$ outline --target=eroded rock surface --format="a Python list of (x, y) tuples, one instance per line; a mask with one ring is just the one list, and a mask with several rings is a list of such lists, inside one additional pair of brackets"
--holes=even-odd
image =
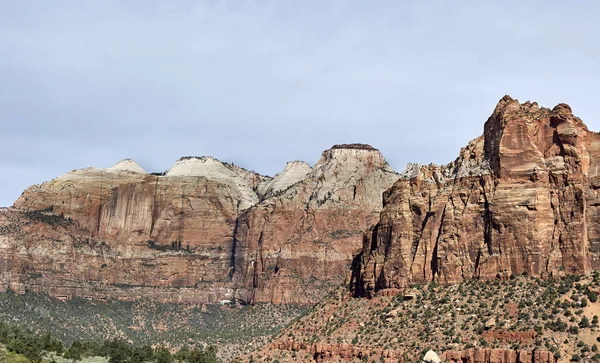
[(371, 296), (387, 289), (401, 290), (415, 282), (453, 283), (472, 278), (496, 278), (525, 273), (537, 276), (584, 273), (599, 267), (600, 225), (598, 189), (600, 185), (600, 136), (588, 130), (565, 103), (550, 110), (528, 102), (524, 104), (505, 96), (485, 124), (484, 135), (470, 142), (455, 161), (444, 166), (410, 164), (400, 176), (394, 172), (377, 149), (363, 144), (337, 145), (324, 152), (315, 167), (294, 161), (273, 179), (209, 157), (184, 157), (164, 174), (149, 174), (130, 159), (106, 169), (89, 168), (70, 172), (50, 182), (28, 188), (11, 209), (3, 212), (0, 233), (0, 287), (5, 289), (45, 291), (55, 296), (126, 297), (148, 296), (168, 300), (207, 302), (235, 298), (250, 302), (313, 303), (346, 278), (353, 259), (349, 281), (356, 296)]
[[(327, 150), (314, 169), (302, 162), (291, 162), (273, 179), (209, 157), (183, 157), (166, 173), (149, 174), (129, 158), (107, 169), (91, 168), (75, 170), (48, 182), (28, 188), (0, 222), (4, 232), (0, 234), (0, 288), (21, 292), (33, 290), (64, 298), (78, 297), (134, 299), (144, 297), (169, 301), (214, 302), (225, 299), (232, 300), (312, 303), (316, 297), (306, 295), (296, 282), (311, 279), (311, 286), (323, 286), (312, 293), (319, 296), (327, 292), (327, 283), (343, 281), (352, 257), (360, 248), (364, 231), (377, 222), (382, 205), (382, 193), (398, 178), (378, 151), (363, 145), (351, 145)], [(269, 273), (278, 274), (277, 278), (269, 282)], [(261, 242), (254, 237), (265, 234)]]
[(379, 151), (367, 145), (337, 145), (323, 153), (320, 159), (305, 179), (293, 185), (271, 198), (265, 200), (244, 212), (238, 219), (235, 235), (235, 279), (237, 283), (239, 296), (244, 300), (259, 302), (284, 302), (311, 303), (316, 301), (328, 291), (328, 287), (339, 284), (346, 277), (353, 255), (361, 248), (364, 231), (377, 222), (382, 206), (382, 193), (391, 186), (398, 177), (387, 163)]
[[(306, 352), (316, 362), (342, 362), (375, 359), (382, 362), (413, 362), (402, 350), (355, 346), (347, 343), (333, 344), (323, 344), (317, 343), (310, 345), (289, 339), (271, 342), (269, 354), (277, 351)], [(525, 349), (518, 350), (503, 348), (474, 348), (462, 350), (448, 350), (439, 355), (432, 351), (428, 351), (420, 362), (425, 363), (463, 363), (467, 362), (478, 363), (557, 363), (556, 359), (552, 352), (542, 349), (529, 350)], [(248, 361), (248, 357), (240, 357), (241, 362)], [(268, 361), (268, 355), (257, 361)]]
[(233, 231), (244, 197), (231, 186), (203, 176), (178, 175), (172, 176), (158, 176), (145, 173), (130, 160), (106, 169), (89, 168), (70, 172), (52, 181), (28, 188), (16, 202), (15, 207), (4, 214), (5, 233), (0, 233), (0, 250), (1, 286), (21, 292), (29, 290), (47, 292), (54, 296), (69, 298), (78, 296), (99, 298), (110, 297), (133, 299), (143, 296), (168, 301), (188, 301), (213, 302), (232, 295), (229, 285)]
[(551, 352), (544, 350), (517, 350), (498, 348), (494, 349), (490, 348), (470, 349), (458, 351), (447, 351), (442, 354), (442, 361), (450, 363), (476, 362), (481, 363), (555, 363), (558, 361)]
[(589, 131), (580, 119), (573, 115), (568, 105), (560, 104), (551, 110), (529, 102), (523, 104), (505, 95), (485, 124), (483, 136), (471, 141), (454, 162), (444, 166), (411, 164), (392, 188), (385, 193), (383, 210), (379, 224), (366, 237), (361, 254), (355, 259), (350, 283), (357, 296), (373, 296), (376, 291), (392, 288), (405, 288), (412, 283), (433, 281), (453, 283), (472, 278), (502, 278), (525, 273), (536, 276), (585, 273), (598, 267), (600, 215), (598, 193), (600, 185), (600, 135)]

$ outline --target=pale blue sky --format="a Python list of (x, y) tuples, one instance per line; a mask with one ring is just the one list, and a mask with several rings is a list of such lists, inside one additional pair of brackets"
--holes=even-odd
[(378, 147), (397, 171), (409, 161), (447, 163), (456, 157), (460, 148), (482, 132), (483, 124), (499, 99), (506, 93), (522, 101), (534, 100), (548, 107), (566, 101), (591, 129), (599, 131), (600, 59), (600, 5), (594, 1), (300, 1), (90, 0), (54, 1), (0, 0), (0, 205), (10, 205), (28, 185), (48, 180), (72, 169), (89, 166), (106, 167), (130, 156), (149, 171), (162, 171), (171, 167), (175, 160), (184, 155), (210, 155), (271, 176), (284, 167), (286, 161), (299, 159), (314, 164), (323, 150), (336, 143), (363, 142)]

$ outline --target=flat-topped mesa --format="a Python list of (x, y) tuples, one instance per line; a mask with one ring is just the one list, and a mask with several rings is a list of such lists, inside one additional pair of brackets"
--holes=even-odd
[(236, 253), (234, 281), (238, 284), (239, 299), (258, 302), (269, 302), (314, 303), (327, 293), (327, 285), (339, 283), (345, 278), (352, 257), (362, 243), (362, 234), (376, 222), (382, 207), (382, 194), (399, 177), (387, 163), (379, 151), (371, 147), (344, 147), (338, 146), (324, 151), (319, 161), (303, 179), (246, 211), (239, 217), (235, 235)]
[(356, 295), (372, 296), (379, 290), (390, 288), (403, 288), (415, 282), (438, 281), (444, 283), (452, 283), (471, 278), (496, 278), (525, 273), (536, 276), (585, 273), (600, 267), (600, 207), (598, 192), (600, 185), (600, 135), (589, 131), (580, 119), (573, 115), (569, 106), (560, 104), (551, 110), (530, 102), (521, 103), (505, 95), (500, 101), (484, 126), (484, 134), (469, 143), (456, 160), (444, 166), (409, 164), (402, 176), (384, 196), (384, 207), (378, 224), (366, 238), (362, 251), (355, 263), (350, 285)]
[(369, 150), (373, 150), (377, 151), (377, 149), (376, 149), (370, 145), (366, 144), (356, 143), (350, 143), (348, 144), (338, 144), (334, 145), (331, 149), (356, 149)]
[[(385, 159), (379, 150), (369, 145), (365, 144), (354, 143), (352, 144), (337, 144), (326, 150), (322, 153), (321, 157), (313, 169), (324, 168), (338, 167), (345, 162), (349, 162), (350, 166), (357, 165), (365, 169), (360, 169), (359, 171), (367, 174), (379, 169), (384, 172), (394, 173), (397, 178), (397, 175)], [(353, 169), (344, 171), (349, 174)]]
[[(368, 145), (358, 144), (348, 144), (352, 147), (345, 147), (348, 145), (337, 145), (323, 152), (321, 157), (313, 168), (310, 177), (318, 182), (313, 191), (311, 200), (327, 205), (331, 203), (335, 204), (344, 203), (367, 205), (377, 211), (382, 206), (382, 191), (380, 187), (398, 179), (398, 175), (387, 162), (380, 151)], [(361, 147), (355, 147), (351, 145), (358, 145)]]

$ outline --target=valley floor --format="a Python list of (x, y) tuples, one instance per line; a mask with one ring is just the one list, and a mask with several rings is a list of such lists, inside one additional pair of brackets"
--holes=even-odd
[(307, 312), (308, 306), (260, 304), (254, 306), (203, 305), (181, 304), (165, 304), (147, 301), (129, 302), (117, 301), (103, 302), (80, 299), (62, 301), (39, 294), (28, 293), (23, 295), (8, 292), (0, 294), (0, 320), (39, 332), (48, 332), (69, 346), (74, 340), (87, 341), (101, 341), (105, 339), (120, 338), (138, 345), (162, 345), (176, 350), (184, 344), (193, 345), (215, 345), (218, 349), (218, 356), (222, 361), (229, 362), (233, 357), (259, 347), (264, 344), (283, 327)]

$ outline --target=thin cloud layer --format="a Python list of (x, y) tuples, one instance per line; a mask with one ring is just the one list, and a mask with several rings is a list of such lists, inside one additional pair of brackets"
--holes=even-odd
[(28, 185), (48, 180), (72, 169), (90, 166), (107, 167), (124, 158), (134, 158), (148, 171), (164, 171), (183, 155), (210, 155), (272, 176), (284, 167), (286, 161), (300, 159), (314, 164), (323, 150), (336, 143), (363, 142), (379, 148), (397, 171), (408, 161), (446, 163), (456, 157), (460, 148), (482, 132), (483, 123), (504, 93), (523, 100), (531, 99), (550, 107), (566, 101), (591, 129), (600, 129), (595, 104), (600, 86), (597, 4), (592, 1), (572, 3), (557, 1), (464, 1), (459, 3), (443, 1), (189, 1), (0, 1), (0, 144), (4, 146), (0, 158), (0, 205), (10, 205)]

